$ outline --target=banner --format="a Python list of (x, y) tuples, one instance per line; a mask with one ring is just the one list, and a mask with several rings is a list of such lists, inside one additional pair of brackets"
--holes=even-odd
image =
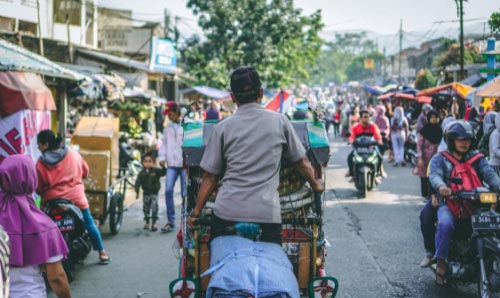
[(51, 111), (26, 110), (22, 110), (4, 118), (0, 118), (0, 164), (6, 156), (17, 154), (26, 154), (31, 156), (35, 162), (41, 154), (38, 148), (37, 139), (37, 135), (41, 130), (50, 129), (51, 119)]
[(288, 93), (282, 90), (280, 90), (280, 91), (272, 100), (268, 102), (265, 108), (269, 110), (272, 110), (281, 113), (286, 113), (291, 106), (292, 104), (292, 100)]
[(369, 58), (365, 58), (367, 59), (364, 59), (364, 68), (367, 69), (373, 69), (375, 65), (375, 63), (374, 59)]
[(171, 40), (155, 37), (153, 37), (151, 43), (150, 68), (151, 70), (160, 72), (165, 73), (175, 73), (176, 61), (176, 53), (175, 44)]

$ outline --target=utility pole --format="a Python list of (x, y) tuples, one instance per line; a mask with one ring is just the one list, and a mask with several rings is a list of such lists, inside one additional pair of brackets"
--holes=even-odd
[(402, 51), (403, 33), (403, 23), (402, 18), (400, 24), (400, 29), (399, 34), (400, 32), (399, 41), (399, 71), (398, 69), (399, 85), (403, 84), (402, 83), (402, 76), (401, 72), (402, 66)]
[(178, 44), (179, 36), (180, 36), (178, 28), (177, 23), (179, 19), (178, 15), (177, 17), (176, 15), (174, 18), (174, 40), (176, 45)]
[(69, 14), (66, 14), (66, 25), (67, 33), (68, 47), (69, 63), (72, 64), (73, 62), (71, 42), (70, 22), (69, 15)]
[(170, 32), (170, 16), (167, 9), (165, 7), (164, 12), (164, 36), (165, 38), (169, 38)]
[(41, 56), (44, 56), (44, 50), (42, 34), (41, 28), (41, 24), (40, 7), (40, 0), (37, 0), (37, 17), (38, 21), (37, 30), (39, 41), (39, 52)]
[(455, 0), (457, 7), (457, 13), (459, 18), (460, 26), (460, 79), (464, 79), (464, 39), (463, 20), (463, 14), (464, 16), (463, 7), (463, 1), (465, 0)]

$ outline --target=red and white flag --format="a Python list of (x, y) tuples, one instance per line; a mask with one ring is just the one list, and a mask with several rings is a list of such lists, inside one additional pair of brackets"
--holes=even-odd
[(292, 104), (292, 97), (286, 92), (281, 89), (279, 93), (269, 102), (268, 103), (265, 108), (269, 110), (272, 110), (281, 113), (286, 113), (291, 106)]

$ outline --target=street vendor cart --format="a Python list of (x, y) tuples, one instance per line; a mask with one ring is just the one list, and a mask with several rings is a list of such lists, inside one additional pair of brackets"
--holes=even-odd
[[(301, 297), (334, 297), (338, 288), (338, 281), (332, 277), (327, 277), (325, 273), (326, 241), (323, 229), (323, 211), (324, 205), (323, 194), (314, 194), (310, 186), (294, 169), (291, 164), (281, 164), (279, 191), (282, 217), (282, 247), (291, 263), (300, 289)], [(203, 171), (200, 166), (205, 146), (208, 142), (214, 123), (189, 123), (184, 126), (184, 141), (183, 145), (188, 177), (187, 190), (187, 197), (183, 199), (182, 207), (181, 228), (177, 237), (180, 245), (180, 258), (179, 279), (170, 283), (170, 292), (172, 297), (204, 297), (211, 276), (199, 277), (202, 273), (209, 269), (210, 255), (208, 244), (210, 237), (210, 221), (217, 192), (217, 188), (203, 209), (200, 220), (200, 229), (193, 232), (187, 228), (186, 221), (189, 213), (194, 207), (203, 176)], [(323, 123), (301, 121), (292, 123), (295, 130), (307, 151), (307, 155), (313, 167), (317, 178), (325, 178), (326, 167), (330, 158), (329, 144)]]
[(89, 167), (89, 176), (84, 181), (86, 195), (89, 201), (90, 210), (94, 218), (99, 221), (99, 225), (104, 225), (105, 221), (109, 218), (109, 225), (112, 236), (118, 234), (121, 228), (123, 218), (124, 202), (127, 186), (127, 177), (129, 173), (123, 175), (118, 178), (119, 162), (119, 151), (118, 138), (119, 120), (115, 118), (91, 117), (83, 117), (78, 123), (71, 141), (72, 144), (77, 146), (82, 157), (87, 163)]

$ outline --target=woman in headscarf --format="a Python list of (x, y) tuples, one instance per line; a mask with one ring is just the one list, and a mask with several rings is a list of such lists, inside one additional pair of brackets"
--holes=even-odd
[(52, 220), (37, 207), (32, 196), (37, 187), (37, 176), (35, 165), (30, 156), (24, 155), (14, 155), (6, 157), (0, 165), (0, 225), (4, 227), (10, 238), (11, 252), (9, 263), (10, 267), (10, 298), (41, 298), (46, 297), (45, 282), (41, 273), (41, 269), (45, 270), (49, 284), (58, 297), (71, 297), (68, 280), (62, 266), (61, 261), (68, 253), (68, 249), (58, 228)]
[(474, 144), (472, 144), (473, 148), (477, 148), (477, 146), (483, 135), (483, 123), (482, 123), (478, 109), (476, 107), (472, 107), (469, 114), (469, 118), (468, 120), (472, 127), (475, 134), (475, 140)]
[(421, 129), (417, 139), (417, 154), (418, 160), (417, 167), (417, 171), (421, 181), (421, 193), (423, 198), (428, 198), (429, 194), (429, 180), (427, 170), (429, 163), (431, 159), (437, 151), (442, 138), (442, 130), (439, 124), (439, 116), (438, 111), (432, 110), (427, 113), (427, 123)]
[(391, 121), (391, 136), (392, 146), (394, 153), (394, 159), (395, 161), (394, 166), (405, 166), (404, 157), (404, 147), (405, 141), (408, 135), (409, 124), (407, 120), (404, 115), (403, 107), (399, 106), (394, 109), (394, 115)]
[(500, 175), (500, 113), (498, 113), (495, 118), (495, 122), (496, 126), (490, 136), (489, 141), (489, 155), (490, 153), (489, 163), (493, 168), (498, 175)]
[(83, 179), (87, 177), (89, 170), (88, 166), (78, 152), (69, 149), (65, 147), (61, 147), (62, 139), (54, 134), (51, 130), (42, 130), (37, 137), (38, 146), (42, 154), (36, 165), (39, 183), (36, 191), (42, 196), (42, 206), (50, 199), (63, 198), (69, 200), (82, 211), (85, 227), (88, 231), (92, 240), (94, 250), (99, 251), (99, 260), (101, 265), (106, 265), (110, 263), (111, 259), (105, 251), (100, 232), (95, 223), (90, 211), (88, 201), (84, 190)]
[(490, 154), (489, 153), (489, 143), (490, 137), (493, 132), (495, 129), (495, 120), (497, 113), (493, 111), (490, 111), (485, 115), (483, 123), (483, 135), (478, 144), (478, 148), (477, 148), (485, 157), (489, 158)]

